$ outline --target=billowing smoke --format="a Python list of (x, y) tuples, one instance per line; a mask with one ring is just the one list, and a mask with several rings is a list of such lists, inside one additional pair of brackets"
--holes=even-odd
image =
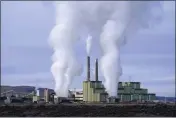
[(119, 79), (122, 74), (122, 69), (120, 63), (120, 48), (122, 44), (125, 44), (125, 40), (133, 33), (134, 34), (140, 27), (145, 28), (150, 26), (153, 20), (152, 18), (157, 18), (155, 20), (159, 21), (157, 17), (152, 15), (150, 10), (152, 9), (151, 2), (134, 2), (120, 1), (119, 3), (114, 6), (116, 7), (105, 24), (102, 29), (102, 32), (100, 38), (100, 42), (103, 53), (103, 55), (101, 59), (101, 68), (103, 75), (105, 79), (105, 85), (106, 89), (109, 94), (109, 96), (117, 96), (118, 84)]
[(87, 55), (90, 55), (91, 48), (92, 40), (92, 36), (88, 35), (86, 42), (86, 45)]
[[(58, 95), (63, 96), (67, 96), (67, 91), (72, 79), (76, 76), (80, 74), (81, 67), (77, 61), (74, 46), (78, 40), (80, 35), (87, 31), (88, 34), (92, 34), (93, 39), (100, 39), (100, 43), (102, 51), (102, 56), (100, 64), (101, 70), (103, 75), (105, 79), (105, 85), (106, 89), (110, 96), (117, 96), (117, 84), (122, 73), (120, 62), (120, 47), (125, 43), (123, 42), (131, 37), (138, 29), (143, 28), (149, 27), (153, 24), (156, 24), (152, 21), (157, 20), (158, 23), (159, 19), (158, 15), (158, 10), (152, 8), (159, 8), (161, 2), (145, 1), (109, 1), (87, 1), (81, 2), (66, 1), (62, 2), (56, 2), (56, 24), (51, 33), (50, 43), (53, 48), (54, 52), (53, 59), (53, 64), (51, 70), (55, 79), (56, 83), (55, 90)], [(98, 42), (93, 40), (89, 37), (87, 41), (87, 53), (90, 53), (91, 42), (93, 43)], [(96, 36), (96, 38), (93, 37)]]
[(57, 95), (63, 97), (67, 97), (68, 95), (68, 89), (71, 83), (73, 78), (78, 75), (81, 74), (81, 66), (77, 61), (76, 56), (75, 58), (74, 46), (77, 41), (80, 38), (76, 29), (77, 25), (77, 16), (75, 12), (75, 9), (73, 9), (70, 3), (71, 2), (56, 2), (56, 24), (54, 28), (52, 30), (50, 36), (50, 43), (53, 48), (54, 52), (53, 57), (53, 64), (51, 68), (51, 71), (54, 77), (56, 85), (55, 86), (55, 91)]

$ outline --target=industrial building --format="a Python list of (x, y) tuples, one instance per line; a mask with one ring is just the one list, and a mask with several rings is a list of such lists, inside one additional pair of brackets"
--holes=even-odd
[(73, 90), (75, 91), (68, 91), (69, 93), (68, 97), (58, 97), (52, 89), (47, 89), (39, 88), (24, 94), (16, 92), (13, 90), (11, 90), (1, 93), (1, 95), (9, 97), (8, 96), (16, 95), (16, 96), (15, 100), (21, 96), (24, 97), (31, 98), (33, 103), (44, 103), (42, 102), (49, 103), (60, 103), (63, 101), (75, 101), (79, 102), (82, 101), (86, 103), (92, 102), (95, 103), (95, 102), (102, 103), (110, 102), (112, 103), (117, 102), (117, 100), (122, 102), (133, 101), (152, 101), (156, 100), (156, 97), (154, 93), (148, 93), (148, 89), (144, 88), (141, 88), (141, 83), (139, 82), (120, 82), (116, 84), (118, 84), (117, 97), (110, 97), (106, 91), (106, 90), (102, 82), (103, 81), (99, 81), (98, 74), (98, 59), (95, 60), (95, 80), (91, 80), (90, 71), (90, 58), (88, 55), (87, 60), (87, 77), (86, 81), (83, 81), (83, 90), (79, 91)]
[(46, 102), (49, 102), (51, 98), (52, 100), (52, 98), (55, 99), (53, 98), (55, 93), (54, 90), (45, 88), (46, 89), (42, 89), (40, 88), (36, 90), (36, 93), (33, 97), (33, 102), (37, 101), (36, 102), (43, 100)]
[(148, 93), (148, 89), (142, 88), (140, 86), (140, 82), (119, 82), (118, 85), (118, 97), (120, 100), (121, 101), (131, 101), (135, 100), (142, 101), (142, 100), (147, 101), (152, 101), (156, 99), (156, 97), (154, 93)]
[(83, 101), (83, 93), (82, 89), (80, 90), (79, 90), (75, 88), (74, 90), (70, 90), (71, 94), (73, 95), (74, 99), (79, 101)]
[(98, 59), (96, 59), (95, 66), (95, 81), (91, 81), (90, 78), (90, 58), (88, 55), (87, 60), (87, 71), (88, 69), (87, 76), (87, 81), (84, 81), (83, 84), (83, 101), (86, 102), (106, 102), (107, 100), (108, 95), (106, 91), (105, 92), (105, 87), (103, 86), (102, 81), (99, 81), (98, 78)]
[[(105, 88), (101, 81), (98, 80), (98, 59), (96, 59), (95, 66), (95, 80), (93, 81), (90, 80), (90, 58), (88, 55), (87, 60), (87, 80), (83, 82), (83, 101), (86, 102), (107, 102), (108, 98), (108, 94), (105, 90)], [(117, 94), (118, 98), (121, 102), (130, 101), (152, 101), (156, 99), (156, 97), (154, 93), (148, 93), (148, 89), (142, 88), (140, 86), (140, 82), (119, 82), (118, 85), (118, 92)]]

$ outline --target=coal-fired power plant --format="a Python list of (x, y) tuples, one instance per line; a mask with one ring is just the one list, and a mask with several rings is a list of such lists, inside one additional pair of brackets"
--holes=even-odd
[(88, 65), (87, 70), (88, 72), (87, 77), (87, 81), (84, 81), (83, 84), (83, 101), (86, 102), (107, 102), (108, 98), (108, 94), (105, 89), (103, 83), (102, 85), (102, 81), (99, 81), (98, 76), (98, 59), (95, 60), (95, 80), (91, 80), (90, 75), (90, 56), (88, 56), (87, 61), (88, 64), (87, 67)]
[[(141, 29), (144, 29), (153, 26), (161, 20), (161, 14), (158, 12), (161, 11), (160, 2), (146, 2), (137, 1), (133, 2), (129, 1), (105, 1), (101, 2), (89, 1), (82, 2), (70, 1), (56, 1), (55, 4), (56, 11), (55, 24), (50, 34), (49, 42), (54, 52), (52, 58), (52, 62), (51, 71), (53, 76), (55, 80), (55, 92), (57, 96), (64, 97), (68, 97), (68, 90), (72, 82), (76, 76), (80, 76), (82, 73), (82, 69), (83, 65), (78, 61), (75, 47), (82, 38), (83, 34), (88, 35), (87, 42), (87, 54), (90, 55), (91, 43), (95, 44), (95, 46), (97, 42), (100, 48), (95, 50), (101, 50), (102, 55), (99, 59), (100, 69), (102, 75), (105, 80), (103, 85), (101, 81), (98, 80), (98, 68), (95, 69), (96, 71), (95, 77), (96, 81), (91, 81), (90, 70), (90, 57), (88, 56), (87, 61), (87, 79), (83, 83), (83, 90), (84, 96), (83, 100), (88, 102), (95, 101), (105, 101), (107, 96), (116, 98), (121, 91), (118, 91), (119, 81), (120, 77), (122, 73), (120, 54), (120, 50), (123, 45), (136, 33)], [(155, 10), (153, 10), (153, 6), (155, 6)], [(98, 66), (98, 59), (97, 64)]]
[(116, 103), (120, 101), (122, 102), (129, 101), (135, 101), (133, 100), (140, 101), (145, 100), (145, 101), (149, 100), (147, 101), (155, 100), (156, 98), (155, 94), (153, 93), (148, 93), (148, 90), (140, 87), (140, 82), (120, 82), (115, 84), (118, 84), (118, 93), (116, 93), (118, 97), (109, 95), (101, 81), (98, 78), (98, 59), (95, 60), (95, 78), (93, 81), (90, 75), (90, 56), (88, 56), (87, 61), (87, 72), (88, 72), (86, 81), (83, 82), (83, 101), (87, 103), (93, 102), (93, 103), (97, 102), (102, 103)]
[[(135, 39), (131, 37), (141, 29), (153, 26), (154, 22), (161, 18), (156, 6), (160, 6), (160, 2), (154, 2), (155, 9), (152, 9), (152, 5), (151, 2), (135, 1), (134, 2), (128, 1), (86, 1), (82, 2), (70, 1), (55, 1), (55, 25), (50, 34), (49, 43), (53, 50), (52, 63), (50, 70), (55, 81), (55, 85), (54, 90), (46, 89), (41, 89), (36, 92), (24, 96), (31, 96), (33, 103), (45, 104), (70, 103), (74, 103), (77, 105), (90, 103), (100, 103), (100, 105), (104, 103), (112, 103), (112, 104), (120, 102), (124, 104), (135, 101), (135, 103), (142, 102), (151, 101), (156, 99), (155, 93), (148, 93), (148, 88), (142, 88), (140, 82), (119, 82), (122, 72), (121, 61), (120, 57), (121, 47), (130, 39)], [(75, 78), (79, 79), (83, 73), (83, 67), (87, 66), (84, 72), (86, 76), (81, 84), (82, 84), (82, 89), (78, 91), (74, 90), (69, 90), (74, 79)], [(82, 49), (86, 48), (86, 60), (78, 60), (78, 54), (80, 54), (82, 59), (83, 53)], [(91, 55), (100, 55), (96, 57), (94, 62), (91, 62)], [(91, 76), (91, 66), (94, 65), (94, 76)], [(102, 82), (99, 76), (100, 72), (104, 81)], [(87, 45), (83, 45), (85, 41)], [(155, 11), (158, 13), (151, 13)], [(10, 103), (10, 100), (6, 101)]]

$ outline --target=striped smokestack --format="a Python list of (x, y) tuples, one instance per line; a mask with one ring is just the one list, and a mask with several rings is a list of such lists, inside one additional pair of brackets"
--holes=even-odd
[(98, 81), (98, 59), (96, 59), (95, 64), (95, 80)]
[(87, 56), (87, 81), (90, 81), (90, 56)]

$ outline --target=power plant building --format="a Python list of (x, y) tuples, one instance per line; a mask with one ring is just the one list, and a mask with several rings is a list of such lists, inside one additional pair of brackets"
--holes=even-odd
[(107, 93), (105, 90), (105, 89), (102, 85), (101, 81), (84, 81), (83, 84), (83, 101), (88, 102), (106, 102), (108, 94)]
[(148, 101), (155, 100), (156, 98), (155, 94), (153, 93), (148, 93), (148, 89), (142, 88), (140, 86), (140, 82), (119, 82), (118, 85), (118, 97), (120, 100), (121, 101), (125, 101), (140, 100), (138, 101), (143, 100)]
[[(86, 102), (107, 102), (108, 94), (106, 91), (104, 86), (101, 81), (98, 80), (98, 59), (96, 59), (95, 66), (95, 81), (91, 81), (90, 78), (90, 58), (88, 55), (87, 60), (87, 80), (83, 82), (83, 101)], [(121, 102), (137, 100), (138, 101), (143, 101), (141, 100), (148, 101), (152, 101), (156, 99), (156, 97), (154, 93), (148, 93), (148, 89), (142, 88), (140, 86), (140, 82), (119, 82), (118, 85), (118, 91), (117, 95), (119, 99)]]
[(91, 81), (90, 78), (90, 58), (88, 55), (87, 60), (87, 65), (88, 69), (86, 70), (88, 70), (87, 75), (87, 81), (84, 81), (83, 84), (83, 101), (88, 102), (106, 102), (108, 94), (107, 93), (105, 90), (105, 89), (101, 81), (98, 81), (98, 59), (96, 59), (95, 66), (95, 79), (96, 79), (95, 81)]

